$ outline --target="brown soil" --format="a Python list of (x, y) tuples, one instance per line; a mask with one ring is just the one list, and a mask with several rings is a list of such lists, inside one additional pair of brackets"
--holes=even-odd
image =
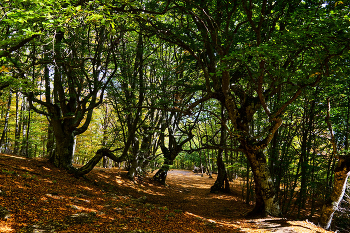
[(126, 172), (115, 169), (106, 169), (96, 168), (85, 178), (77, 179), (40, 159), (30, 159), (0, 154), (0, 205), (10, 211), (11, 217), (6, 220), (0, 220), (0, 232), (163, 232), (301, 232), (328, 232), (306, 221), (296, 221), (278, 218), (247, 219), (243, 217), (253, 208), (240, 200), (239, 181), (231, 183), (231, 194), (212, 194), (208, 191), (216, 179), (210, 179), (205, 175), (195, 174), (189, 171), (177, 170), (170, 171), (167, 178), (167, 186), (162, 186), (151, 180), (152, 173), (143, 180), (132, 182), (126, 179)]

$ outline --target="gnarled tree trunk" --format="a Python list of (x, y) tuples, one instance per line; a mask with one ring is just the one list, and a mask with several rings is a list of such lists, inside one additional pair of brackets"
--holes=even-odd
[(123, 155), (119, 157), (115, 156), (112, 151), (106, 148), (102, 148), (98, 150), (93, 158), (86, 164), (82, 167), (76, 170), (74, 173), (77, 176), (82, 176), (90, 172), (95, 166), (103, 157), (107, 157), (111, 159), (115, 162), (122, 162), (126, 160), (126, 156), (125, 158)]
[(62, 168), (67, 170), (70, 172), (74, 172), (74, 169), (72, 164), (73, 160), (74, 135), (72, 132), (65, 132), (61, 134), (59, 134), (55, 132), (55, 136), (56, 146), (54, 151), (49, 159), (49, 161), (53, 163), (56, 167)]
[(213, 186), (212, 186), (210, 191), (213, 193), (213, 192), (217, 192), (219, 191), (227, 193), (231, 192), (230, 191), (229, 182), (226, 170), (225, 165), (222, 159), (222, 155), (223, 151), (222, 149), (219, 149), (217, 160), (218, 172), (217, 178)]
[(252, 150), (251, 147), (244, 142), (241, 146), (245, 145), (243, 150), (245, 153), (251, 166), (254, 178), (255, 185), (255, 189), (256, 203), (254, 209), (247, 215), (251, 216), (264, 215), (280, 216), (281, 212), (279, 204), (277, 199), (273, 181), (270, 174), (267, 161), (265, 156), (262, 150)]

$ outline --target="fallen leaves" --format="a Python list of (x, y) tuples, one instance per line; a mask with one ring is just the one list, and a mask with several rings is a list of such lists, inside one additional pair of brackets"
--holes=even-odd
[[(88, 180), (74, 178), (69, 174), (52, 166), (41, 159), (19, 159), (14, 156), (0, 155), (0, 205), (9, 210), (11, 217), (6, 220), (0, 220), (0, 232), (38, 232), (42, 231), (67, 232), (231, 232), (269, 232), (265, 222), (254, 221), (250, 222), (242, 217), (253, 207), (243, 203), (235, 194), (209, 194), (209, 188), (215, 180), (200, 176), (187, 171), (170, 171), (168, 177), (168, 186), (161, 186), (153, 182), (151, 177), (144, 179), (143, 183), (139, 184), (129, 181), (126, 177), (126, 172), (115, 169), (95, 169), (87, 175)], [(292, 227), (297, 232), (303, 232), (297, 229), (312, 229), (312, 224), (289, 222), (287, 227)], [(318, 232), (326, 232), (319, 229)]]

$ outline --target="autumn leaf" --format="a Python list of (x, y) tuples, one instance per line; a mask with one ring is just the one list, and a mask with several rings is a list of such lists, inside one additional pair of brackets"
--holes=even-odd
[(9, 72), (9, 68), (4, 66), (1, 66), (0, 71), (0, 73), (5, 72)]
[(335, 6), (342, 4), (344, 3), (341, 1), (337, 1), (335, 4)]

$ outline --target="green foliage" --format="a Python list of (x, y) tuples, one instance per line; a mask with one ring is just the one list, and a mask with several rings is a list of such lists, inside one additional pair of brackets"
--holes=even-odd
[[(349, 65), (349, 5), (341, 1), (329, 2), (324, 5), (318, 1), (253, 1), (250, 6), (240, 1), (227, 2), (217, 1), (87, 1), (59, 0), (5, 1), (0, 2), (0, 52), (1, 130), (5, 124), (5, 107), (9, 97), (9, 89), (27, 94), (31, 92), (38, 100), (34, 107), (46, 116), (41, 116), (26, 109), (18, 110), (13, 103), (10, 110), (9, 129), (6, 135), (9, 148), (13, 151), (15, 142), (24, 144), (24, 137), (16, 138), (14, 129), (31, 115), (29, 145), (29, 157), (46, 156), (46, 142), (48, 138), (47, 118), (52, 119), (53, 113), (46, 110), (60, 107), (56, 117), (66, 122), (62, 127), (82, 127), (88, 118), (79, 110), (95, 108), (89, 127), (76, 137), (75, 162), (82, 163), (92, 158), (99, 147), (122, 148), (130, 141), (130, 147), (123, 153), (121, 149), (115, 152), (119, 157), (125, 152), (128, 166), (135, 159), (142, 158), (142, 166), (160, 166), (164, 161), (159, 145), (162, 137), (167, 148), (171, 143), (170, 134), (180, 143), (185, 138), (183, 132), (192, 124), (197, 124), (192, 132), (195, 136), (190, 142), (185, 144), (171, 167), (189, 169), (202, 165), (215, 170), (222, 120), (220, 115), (221, 103), (227, 107), (225, 113), (227, 134), (224, 161), (228, 172), (243, 176), (251, 175), (247, 169), (247, 161), (239, 144), (244, 139), (250, 142), (263, 142), (270, 135), (274, 117), (282, 117), (283, 123), (275, 134), (276, 140), (264, 147), (269, 168), (277, 188), (283, 187), (283, 201), (292, 200), (294, 189), (298, 190), (304, 181), (309, 195), (330, 185), (332, 178), (331, 166), (334, 160), (329, 140), (329, 131), (325, 122), (327, 97), (331, 100), (331, 119), (340, 155), (348, 155), (350, 94)], [(111, 74), (105, 105), (91, 106), (87, 104), (100, 97)], [(19, 124), (15, 119), (16, 111), (20, 111), (22, 117)], [(301, 169), (307, 173), (307, 180), (301, 181)], [(201, 113), (198, 122), (194, 121), (196, 111)], [(61, 81), (61, 94), (57, 90), (57, 80)], [(19, 105), (26, 106), (26, 98), (21, 98)], [(69, 122), (78, 119), (75, 123), (67, 126)], [(314, 104), (313, 113), (309, 107)]]

